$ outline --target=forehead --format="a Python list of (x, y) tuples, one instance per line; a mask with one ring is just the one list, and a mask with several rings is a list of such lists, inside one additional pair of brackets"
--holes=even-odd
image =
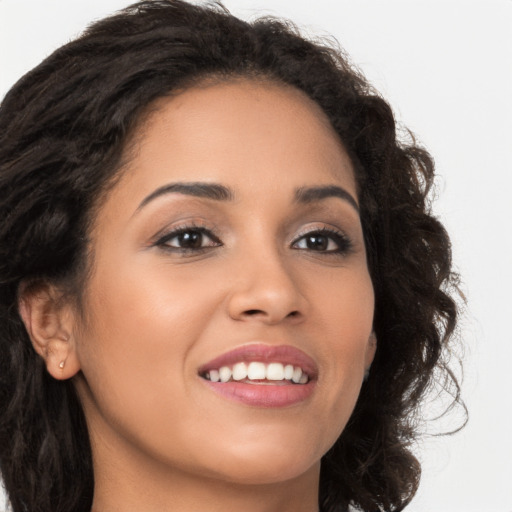
[(250, 186), (255, 194), (260, 183), (271, 181), (276, 186), (283, 186), (294, 181), (296, 187), (342, 180), (344, 186), (357, 195), (352, 162), (322, 109), (303, 93), (293, 87), (266, 81), (239, 80), (200, 85), (166, 98), (161, 98), (153, 104), (134, 137), (121, 185), (125, 181), (131, 182), (131, 189), (141, 194), (150, 192), (167, 181), (198, 181), (227, 182), (235, 188)]

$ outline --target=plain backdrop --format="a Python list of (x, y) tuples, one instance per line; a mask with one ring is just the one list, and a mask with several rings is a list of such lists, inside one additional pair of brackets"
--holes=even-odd
[[(407, 510), (413, 512), (512, 512), (512, 337), (509, 320), (512, 316), (512, 208), (511, 204), (512, 118), (512, 0), (226, 0), (225, 5), (234, 13), (246, 19), (267, 13), (292, 19), (311, 35), (336, 38), (379, 91), (390, 101), (399, 122), (411, 129), (435, 157), (438, 173), (436, 211), (452, 236), (455, 266), (462, 276), (468, 303), (461, 331), (464, 348), (465, 377), (462, 391), (471, 416), (467, 427), (455, 436), (441, 437), (426, 436), (414, 449), (423, 462), (423, 476), (419, 493)], [(129, 0), (0, 0), (0, 99), (17, 79), (60, 45), (77, 35), (87, 23), (127, 5)], [(456, 417), (447, 417), (442, 426), (455, 425)]]

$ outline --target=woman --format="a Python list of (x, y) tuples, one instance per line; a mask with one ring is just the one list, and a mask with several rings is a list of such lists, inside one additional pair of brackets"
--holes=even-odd
[(442, 359), (456, 322), (449, 240), (441, 224), (429, 214), (428, 194), (433, 180), (433, 163), (424, 149), (398, 141), (390, 108), (338, 52), (303, 39), (289, 24), (269, 19), (246, 24), (218, 7), (198, 7), (177, 0), (142, 2), (96, 24), (29, 73), (8, 93), (0, 109), (0, 248), (1, 345), (0, 454), (2, 475), (14, 511), (208, 510), (285, 511), (402, 510), (418, 486), (420, 466), (408, 448), (415, 437), (417, 405), (435, 376), (458, 388)]

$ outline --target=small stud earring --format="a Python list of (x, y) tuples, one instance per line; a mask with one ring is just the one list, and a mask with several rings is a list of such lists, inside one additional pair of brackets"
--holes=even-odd
[(366, 382), (368, 380), (370, 372), (370, 369), (369, 368), (365, 370), (364, 375), (363, 381)]
[(63, 362), (62, 360), (59, 364), (59, 368), (61, 369), (64, 369), (65, 363), (64, 359)]

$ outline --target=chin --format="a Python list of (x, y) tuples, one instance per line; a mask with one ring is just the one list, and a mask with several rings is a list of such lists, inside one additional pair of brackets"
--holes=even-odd
[(298, 479), (311, 472), (315, 472), (320, 470), (320, 460), (315, 461), (312, 465), (310, 461), (302, 461), (298, 464), (282, 461), (274, 458), (274, 460), (250, 461), (233, 461), (229, 464), (230, 468), (226, 468), (226, 471), (221, 474), (217, 473), (216, 477), (224, 481), (240, 485), (268, 485), (277, 484)]
[(318, 447), (307, 441), (298, 443), (290, 439), (287, 443), (279, 440), (272, 442), (268, 439), (261, 438), (257, 441), (253, 440), (249, 442), (232, 441), (221, 454), (214, 455), (216, 477), (228, 481), (239, 484), (251, 484), (258, 485), (278, 483), (295, 479), (311, 471), (319, 471), (321, 458), (330, 446)]

